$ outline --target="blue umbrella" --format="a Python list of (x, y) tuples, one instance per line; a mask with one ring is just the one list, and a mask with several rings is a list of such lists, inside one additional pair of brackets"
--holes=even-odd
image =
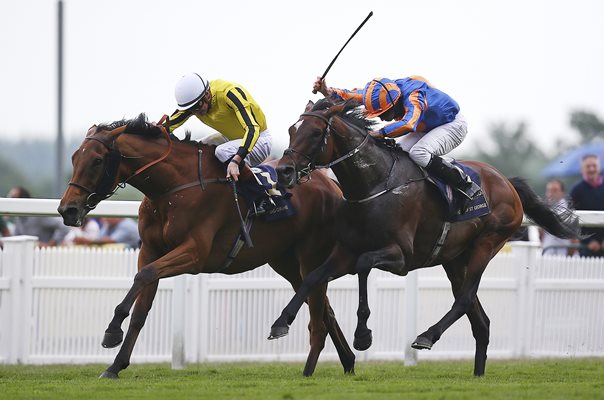
[(604, 163), (604, 140), (599, 140), (586, 144), (582, 145), (561, 155), (556, 157), (551, 163), (546, 166), (542, 172), (542, 176), (549, 178), (558, 177), (577, 176), (581, 175), (580, 167), (582, 157), (588, 154), (598, 155)]

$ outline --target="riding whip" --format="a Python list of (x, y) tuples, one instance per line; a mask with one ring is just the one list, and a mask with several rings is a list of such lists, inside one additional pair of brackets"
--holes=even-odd
[[(357, 28), (346, 42), (330, 63), (321, 77), (321, 80), (323, 80), (340, 54), (347, 45), (351, 40), (363, 26), (369, 19), (373, 14), (372, 10), (364, 20)], [(313, 94), (315, 94), (318, 92), (315, 90), (313, 90)]]
[(241, 228), (241, 234), (243, 235), (246, 245), (250, 248), (254, 247), (248, 230), (242, 215), (239, 203), (237, 191), (236, 187), (236, 183), (232, 178), (229, 181), (233, 190), (234, 197), (236, 208), (238, 212), (240, 220)]

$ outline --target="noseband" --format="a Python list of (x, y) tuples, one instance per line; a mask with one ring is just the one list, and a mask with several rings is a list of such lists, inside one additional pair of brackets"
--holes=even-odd
[(119, 183), (113, 191), (112, 186), (116, 179), (122, 157), (115, 143), (115, 139), (110, 143), (102, 139), (93, 137), (86, 137), (85, 140), (94, 140), (104, 145), (109, 151), (106, 157), (105, 168), (101, 179), (93, 190), (79, 183), (70, 181), (68, 185), (76, 187), (88, 193), (88, 196), (86, 200), (85, 208), (92, 210), (102, 201), (112, 196), (118, 188), (125, 187), (125, 183)]
[(326, 127), (322, 134), (322, 145), (315, 150), (311, 156), (300, 152), (290, 147), (284, 151), (284, 156), (288, 156), (291, 158), (292, 154), (297, 154), (308, 160), (308, 164), (303, 168), (296, 172), (296, 183), (302, 183), (308, 181), (312, 172), (317, 169), (327, 169), (351, 157), (360, 151), (360, 148), (367, 142), (370, 135), (366, 134), (365, 138), (359, 145), (343, 156), (324, 165), (316, 165), (316, 159), (323, 150), (326, 145), (332, 129), (332, 117), (328, 118), (320, 114), (311, 112), (301, 114), (301, 117), (312, 117), (320, 119), (326, 123)]
[(323, 150), (327, 142), (331, 129), (331, 119), (317, 113), (303, 113), (300, 117), (308, 116), (320, 119), (326, 123), (326, 127), (322, 133), (322, 145), (315, 150), (311, 156), (300, 152), (290, 147), (284, 151), (284, 156), (288, 156), (291, 158), (292, 154), (297, 154), (308, 160), (308, 164), (296, 173), (296, 182), (301, 183), (303, 178), (308, 177), (304, 182), (310, 179), (310, 173), (319, 167), (315, 165), (316, 158)]

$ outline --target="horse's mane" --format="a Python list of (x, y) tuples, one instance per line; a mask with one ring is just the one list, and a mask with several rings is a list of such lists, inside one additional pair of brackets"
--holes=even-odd
[[(358, 106), (362, 105), (358, 102), (353, 100), (349, 100), (344, 103), (344, 109), (337, 115), (346, 121), (350, 124), (364, 131), (370, 131), (376, 124), (376, 122), (365, 118), (363, 110)], [(327, 109), (337, 104), (329, 99), (325, 98), (318, 101), (313, 105), (312, 111), (319, 111)]]
[[(150, 138), (156, 138), (161, 137), (163, 133), (160, 127), (149, 123), (145, 113), (140, 113), (136, 118), (130, 119), (123, 119), (109, 123), (103, 123), (98, 125), (98, 130), (112, 130), (122, 126), (126, 126), (125, 133), (137, 135)], [(180, 139), (171, 133), (170, 137), (172, 141), (181, 142), (189, 144), (196, 144), (198, 143), (190, 138), (190, 132), (187, 131), (184, 139)]]
[(103, 123), (98, 125), (98, 130), (112, 130), (126, 125), (125, 133), (149, 137), (154, 138), (159, 137), (162, 133), (161, 128), (153, 125), (148, 122), (147, 117), (145, 113), (140, 113), (136, 118), (130, 119), (123, 119), (109, 123)]
[[(372, 120), (365, 118), (363, 109), (360, 107), (361, 103), (353, 100), (349, 100), (345, 102), (343, 110), (339, 113), (337, 115), (351, 125), (367, 133), (372, 130), (378, 123)], [(378, 146), (390, 151), (401, 153), (408, 153), (398, 146), (392, 138), (385, 138), (383, 139), (375, 139), (375, 141)], [(320, 100), (313, 106), (312, 111), (319, 111), (327, 109), (338, 104), (326, 98)]]

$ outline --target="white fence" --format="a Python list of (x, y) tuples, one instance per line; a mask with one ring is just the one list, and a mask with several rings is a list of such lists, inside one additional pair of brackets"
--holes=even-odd
[[(119, 349), (102, 349), (100, 342), (114, 309), (129, 288), (136, 270), (137, 251), (127, 250), (82, 248), (38, 248), (33, 237), (4, 238), (4, 248), (0, 253), (0, 363), (26, 363), (111, 362)], [(177, 277), (161, 281), (151, 312), (133, 353), (133, 362), (172, 361), (176, 367), (186, 362), (253, 360), (304, 360), (308, 350), (308, 311), (304, 306), (287, 337), (273, 341), (266, 341), (270, 326), (294, 293), (289, 284), (265, 266), (247, 273), (231, 276), (219, 274)], [(542, 256), (537, 243), (513, 243), (493, 260), (484, 274), (478, 294), (491, 322), (490, 358), (604, 356), (604, 259), (588, 259)], [(474, 354), (474, 341), (468, 321), (464, 317), (451, 327), (431, 351), (416, 352), (409, 347), (411, 340), (441, 318), (453, 302), (449, 283), (441, 268), (433, 268), (411, 273), (403, 278), (379, 271), (372, 272), (369, 281), (369, 302), (372, 312), (369, 324), (374, 333), (374, 344), (368, 351), (357, 354), (357, 360), (396, 359), (413, 365), (415, 359), (469, 358)], [(351, 344), (356, 324), (357, 277), (345, 277), (330, 283), (328, 295), (342, 329)], [(337, 360), (337, 354), (330, 340), (321, 356), (321, 360)], [(108, 207), (96, 215), (130, 215), (131, 210), (118, 212)], [(0, 201), (0, 213), (23, 213), (9, 210)], [(47, 212), (39, 209), (28, 213), (42, 215)]]
[[(115, 308), (131, 285), (135, 270), (137, 252), (131, 250), (76, 248), (37, 248), (32, 237), (6, 238), (0, 260), (0, 363), (23, 363), (110, 362), (118, 349), (102, 349), (99, 342)], [(305, 306), (293, 325), (289, 336), (275, 341), (266, 341), (270, 326), (293, 294), (288, 284), (265, 266), (254, 271), (234, 276), (216, 274), (178, 277), (162, 281), (151, 312), (133, 353), (133, 362), (169, 361), (174, 353), (176, 366), (180, 364), (178, 344), (184, 339), (184, 357), (187, 362), (243, 360), (303, 360), (308, 350), (307, 324), (308, 314)], [(604, 356), (604, 266), (602, 260), (541, 256), (539, 248), (529, 243), (516, 243), (493, 260), (482, 280), (479, 296), (491, 320), (491, 342), (488, 355), (493, 358), (554, 356), (563, 357)], [(374, 332), (374, 345), (366, 352), (357, 354), (358, 359), (404, 359), (413, 363), (415, 352), (409, 350), (409, 341), (439, 319), (450, 308), (452, 301), (449, 282), (441, 269), (433, 268), (412, 273), (404, 279), (377, 270), (371, 273), (369, 283), (369, 301), (373, 312), (369, 322)], [(343, 331), (351, 343), (356, 321), (357, 287), (356, 277), (345, 277), (330, 284), (328, 294)], [(463, 318), (446, 332), (432, 350), (418, 353), (420, 359), (473, 357), (474, 342), (468, 322)], [(338, 359), (334, 347), (330, 342), (322, 354), (322, 359)], [(172, 291), (179, 279), (186, 289)]]

